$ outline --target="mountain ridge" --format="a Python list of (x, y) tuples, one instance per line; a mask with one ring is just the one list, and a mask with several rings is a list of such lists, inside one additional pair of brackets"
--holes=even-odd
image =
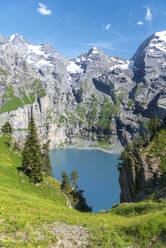
[[(0, 66), (1, 70), (0, 87), (1, 91), (0, 100), (0, 114), (1, 126), (5, 121), (10, 120), (15, 131), (15, 136), (16, 140), (23, 140), (27, 129), (30, 109), (33, 108), (40, 135), (41, 140), (51, 139), (51, 147), (65, 146), (72, 145), (76, 147), (83, 146), (96, 146), (105, 147), (113, 152), (120, 152), (127, 143), (136, 136), (138, 132), (144, 132), (143, 123), (146, 118), (150, 118), (155, 111), (159, 118), (164, 117), (166, 106), (166, 96), (165, 85), (166, 77), (165, 72), (166, 62), (164, 46), (166, 50), (165, 36), (165, 32), (156, 33), (146, 40), (139, 48), (131, 60), (127, 60), (114, 56), (110, 56), (106, 54), (99, 48), (93, 47), (88, 51), (73, 59), (69, 59), (62, 56), (50, 44), (43, 44), (36, 46), (31, 44), (22, 36), (18, 34), (11, 36), (10, 40), (4, 39), (0, 39)], [(152, 52), (151, 40), (153, 45), (153, 49), (157, 46), (155, 52)], [(20, 133), (19, 129), (26, 131)]]

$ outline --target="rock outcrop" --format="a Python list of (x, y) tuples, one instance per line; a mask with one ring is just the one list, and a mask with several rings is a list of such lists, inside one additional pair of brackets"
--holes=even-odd
[(144, 138), (136, 140), (125, 148), (121, 155), (121, 159), (122, 161), (119, 165), (120, 174), (119, 180), (121, 191), (120, 202), (127, 202), (140, 201), (146, 199), (148, 196), (152, 199), (158, 199), (161, 197), (166, 198), (166, 193), (165, 189), (166, 183), (166, 168), (165, 164), (166, 148), (166, 144), (165, 140), (166, 136), (166, 131), (165, 127), (161, 127), (152, 137), (149, 142)]
[(120, 168), (120, 174), (119, 181), (121, 189), (121, 193), (120, 200), (122, 202), (130, 202), (142, 200), (146, 198), (149, 192), (151, 192), (150, 188), (152, 187), (155, 182), (159, 182), (162, 175), (162, 172), (159, 167), (160, 163), (160, 159), (155, 157), (151, 157), (147, 155), (143, 154), (144, 155), (138, 154), (140, 155), (136, 158), (134, 154), (133, 155), (131, 151), (130, 155), (131, 157), (129, 162), (129, 160), (124, 162), (122, 168)]

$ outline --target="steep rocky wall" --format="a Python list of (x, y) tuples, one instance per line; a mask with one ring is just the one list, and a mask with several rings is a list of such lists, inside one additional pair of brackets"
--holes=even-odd
[(160, 169), (160, 165), (161, 161), (159, 157), (156, 157), (148, 154), (144, 151), (141, 150), (143, 149), (136, 149), (133, 153), (129, 148), (125, 148), (125, 150), (122, 154), (122, 159), (123, 159), (122, 163), (119, 167), (120, 173), (119, 177), (119, 181), (121, 189), (120, 201), (123, 202), (128, 202), (139, 201), (144, 199), (148, 196), (149, 192), (153, 191), (154, 190), (154, 186), (160, 184), (161, 179), (163, 174), (162, 170)]

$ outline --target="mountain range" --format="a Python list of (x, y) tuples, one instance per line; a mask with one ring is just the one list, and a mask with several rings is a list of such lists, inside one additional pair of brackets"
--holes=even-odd
[(113, 152), (120, 152), (126, 144), (140, 132), (144, 132), (144, 122), (155, 114), (162, 119), (166, 112), (166, 31), (155, 33), (143, 42), (130, 60), (126, 60), (122, 58), (114, 56), (109, 56), (100, 49), (96, 47), (92, 47), (89, 51), (73, 59), (69, 59), (62, 56), (50, 44), (33, 45), (28, 42), (24, 37), (18, 34), (12, 35), (9, 40), (1, 37), (0, 40), (0, 127), (2, 127), (6, 121), (10, 121), (14, 130), (14, 136), (19, 143), (23, 142), (27, 132), (29, 117), (32, 109), (34, 115), (40, 138), (43, 143), (50, 138), (51, 148), (65, 146), (81, 146), (103, 147)]

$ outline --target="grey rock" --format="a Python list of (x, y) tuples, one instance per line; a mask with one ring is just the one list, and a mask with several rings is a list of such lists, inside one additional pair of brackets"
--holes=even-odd
[[(62, 144), (79, 145), (83, 138), (90, 145), (99, 141), (103, 141), (106, 134), (110, 136), (109, 141), (111, 150), (119, 152), (123, 146), (136, 136), (138, 132), (143, 132), (142, 123), (145, 119), (151, 117), (155, 112), (161, 119), (166, 111), (166, 91), (165, 87), (166, 75), (165, 71), (166, 67), (166, 51), (165, 32), (161, 32), (153, 35), (142, 44), (131, 60), (127, 60), (114, 56), (109, 56), (100, 49), (95, 47), (91, 48), (87, 53), (81, 55), (74, 59), (68, 59), (59, 54), (50, 44), (42, 44), (38, 46), (31, 45), (23, 36), (17, 34), (11, 36), (10, 40), (0, 38), (0, 111), (8, 105), (13, 98), (17, 101), (22, 101), (21, 105), (16, 106), (14, 110), (11, 109), (0, 112), (0, 128), (9, 119), (15, 131), (14, 135), (21, 145), (24, 141), (27, 131), (30, 112), (32, 107), (39, 134), (42, 143), (51, 139), (51, 148)], [(111, 117), (111, 130), (101, 130), (97, 124), (100, 119), (100, 111), (107, 95), (110, 103), (117, 104), (119, 109), (115, 116)], [(90, 126), (88, 118), (89, 112), (93, 110), (95, 98), (97, 99), (96, 112), (96, 117)], [(78, 112), (79, 106), (83, 112), (81, 116)], [(29, 99), (34, 98), (34, 100), (28, 102), (26, 96)]]

